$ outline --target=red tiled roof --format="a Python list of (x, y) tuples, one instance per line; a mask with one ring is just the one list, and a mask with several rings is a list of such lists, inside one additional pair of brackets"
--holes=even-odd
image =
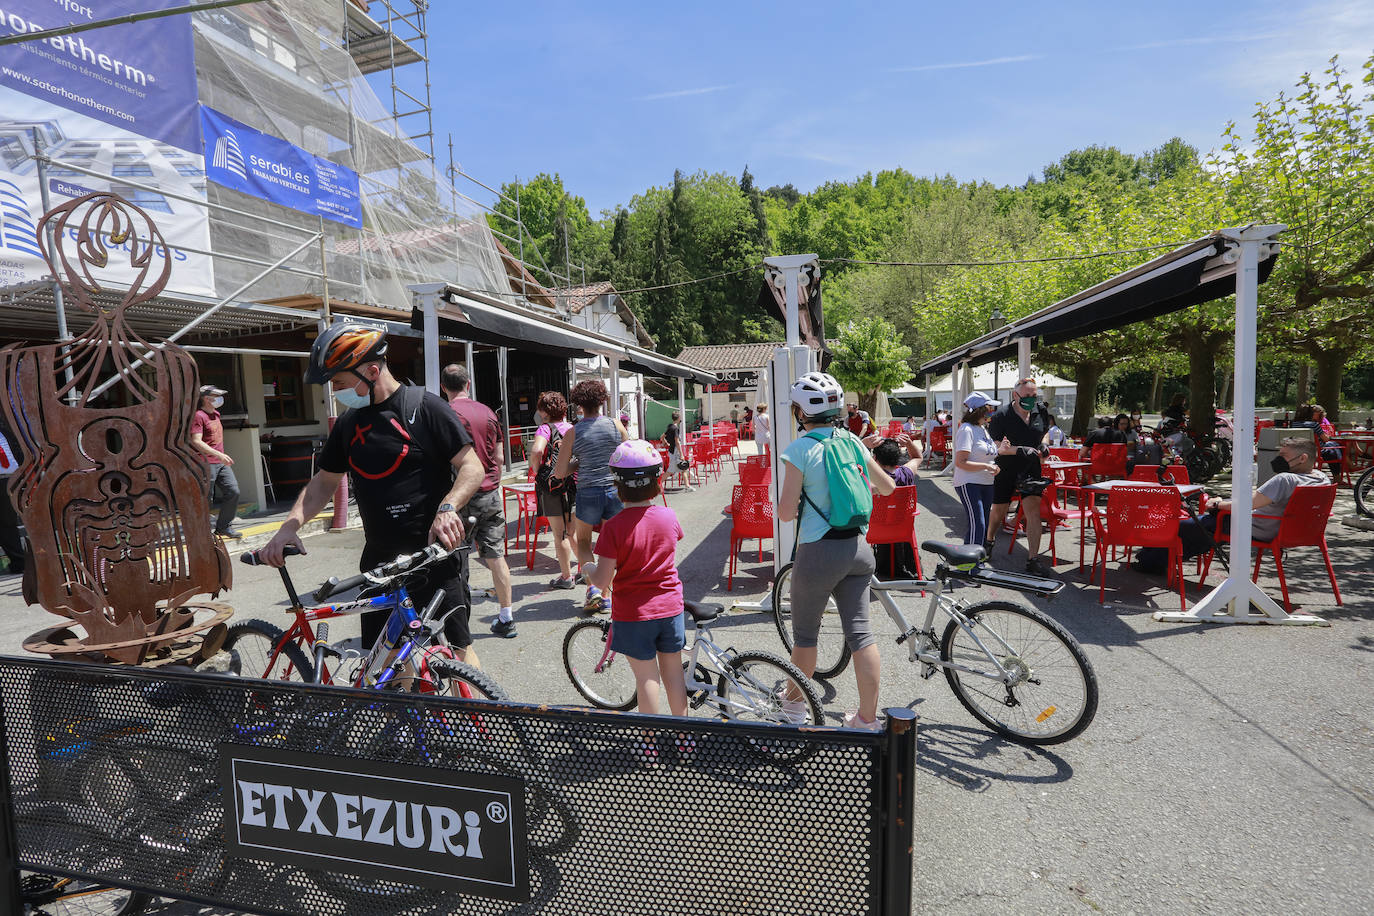
[(601, 281), (588, 284), (559, 289), (554, 291), (556, 295), (562, 296), (570, 313), (578, 314), (597, 299), (606, 294), (616, 292), (611, 281)]
[[(759, 343), (694, 346), (683, 348), (676, 358), (680, 361), (707, 370), (755, 369), (767, 366), (777, 348), (784, 346), (784, 342), (763, 342)], [(830, 340), (826, 342), (832, 346), (838, 341)]]

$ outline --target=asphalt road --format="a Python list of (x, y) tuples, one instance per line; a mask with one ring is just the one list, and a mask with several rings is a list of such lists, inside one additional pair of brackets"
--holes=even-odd
[[(1178, 597), (1162, 583), (1112, 565), (1105, 606), (1068, 561), (1056, 567), (1072, 586), (1044, 608), (1077, 635), (1098, 671), (1102, 702), (1093, 726), (1072, 742), (1043, 750), (1011, 744), (989, 734), (958, 705), (941, 678), (923, 682), (895, 643), (884, 643), (883, 706), (908, 705), (920, 714), (914, 883), (917, 911), (980, 914), (990, 911), (1131, 913), (1374, 912), (1374, 766), (1374, 565), (1370, 533), (1332, 524), (1328, 537), (1346, 605), (1336, 607), (1316, 550), (1291, 552), (1288, 567), (1295, 601), (1331, 622), (1329, 627), (1178, 625), (1153, 622), (1152, 611), (1177, 608)], [(556, 569), (551, 553), (540, 553), (534, 570), (514, 569), (519, 637), (505, 641), (486, 632), (497, 606), (490, 598), (477, 601), (473, 623), (482, 664), (518, 701), (579, 703), (562, 669), (561, 638), (576, 614), (570, 593), (545, 590)], [(719, 601), (761, 599), (768, 586), (772, 565), (746, 548), (732, 594), (724, 590), (730, 519), (720, 511), (729, 502), (729, 468), (720, 481), (669, 498), (688, 535), (678, 554), (687, 597)], [(359, 533), (313, 536), (291, 570), (301, 588), (355, 570)], [(239, 616), (283, 620), (284, 597), (276, 572), (237, 566), (235, 587), (228, 597)], [(947, 477), (921, 473), (920, 538), (958, 539), (960, 511)], [(19, 652), (22, 638), (56, 619), (19, 601), (16, 578), (0, 579), (0, 651)], [(740, 611), (720, 620), (715, 635), (737, 648), (782, 649), (769, 615)], [(834, 722), (857, 701), (852, 672), (823, 687), (828, 717)], [(1077, 555), (1076, 535), (1059, 534), (1060, 558)], [(1020, 547), (996, 564), (1019, 569), (1025, 558)], [(168, 915), (203, 912), (180, 903), (163, 909)], [(1268, 561), (1260, 583), (1278, 596)], [(478, 568), (473, 584), (489, 585), (489, 574)], [(1336, 512), (1351, 511), (1346, 490)], [(896, 636), (885, 620), (879, 632)]]

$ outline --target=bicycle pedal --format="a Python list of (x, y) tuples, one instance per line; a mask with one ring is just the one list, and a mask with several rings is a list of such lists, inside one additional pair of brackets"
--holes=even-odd
[(896, 641), (899, 645), (903, 643), (911, 637), (915, 635), (919, 635), (919, 628), (913, 626), (905, 632), (897, 637)]

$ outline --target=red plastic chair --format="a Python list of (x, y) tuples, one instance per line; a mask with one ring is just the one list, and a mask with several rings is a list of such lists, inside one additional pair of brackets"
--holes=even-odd
[[(1318, 486), (1300, 486), (1294, 492), (1282, 516), (1277, 516), (1255, 513), (1252, 518), (1280, 519), (1280, 530), (1272, 540), (1264, 541), (1252, 538), (1252, 545), (1258, 549), (1251, 581), (1257, 582), (1262, 558), (1266, 550), (1272, 552), (1287, 613), (1292, 611), (1282, 561), (1282, 551), (1287, 548), (1316, 546), (1320, 549), (1338, 607), (1343, 604), (1326, 544), (1325, 531), (1333, 506), (1337, 488), (1336, 483)], [(1230, 543), (1229, 535), (1223, 531), (1223, 520), (1230, 512), (1223, 512), (1218, 515), (1215, 539), (1218, 543)], [(1205, 582), (1212, 557), (1210, 551), (1206, 558), (1200, 585)]]
[(938, 454), (942, 462), (942, 470), (950, 460), (948, 431), (942, 426), (936, 426), (931, 432), (929, 446), (923, 459), (921, 466), (925, 466), (931, 458)]
[(715, 472), (718, 480), (719, 476), (719, 462), (714, 441), (708, 437), (701, 437), (693, 444), (691, 460), (692, 470), (696, 473), (700, 468), (706, 473)]
[(899, 543), (911, 543), (915, 560), (918, 577), (924, 578), (915, 531), (915, 519), (919, 512), (917, 504), (917, 488), (913, 485), (897, 487), (890, 496), (873, 495), (873, 511), (870, 517), (866, 540), (871, 545), (890, 545), (890, 568), (895, 569), (895, 545)]
[[(1058, 484), (1051, 484), (1043, 491), (1040, 506), (1041, 520), (1049, 525), (1049, 538), (1052, 560), (1057, 565), (1057, 553), (1055, 539), (1055, 535), (1059, 527), (1067, 528), (1072, 520), (1078, 519), (1080, 531), (1080, 550), (1079, 569), (1081, 573), (1084, 565), (1086, 521), (1094, 515), (1093, 509), (1070, 509), (1061, 503)], [(1016, 533), (1025, 528), (1026, 521), (1023, 509), (1018, 501), (1013, 534), (1006, 553), (1010, 554), (1014, 548), (1016, 540)]]
[[(515, 539), (518, 546), (522, 531), (525, 538), (525, 550), (528, 569), (533, 569), (535, 554), (537, 550), (539, 532), (552, 529), (548, 518), (538, 513), (537, 497), (535, 493), (523, 493), (518, 495), (518, 513), (515, 531)], [(509, 556), (510, 537), (506, 537), (504, 548), (505, 556)]]
[(1256, 444), (1258, 443), (1260, 436), (1260, 430), (1267, 428), (1271, 428), (1275, 426), (1275, 421), (1271, 420), (1256, 420), (1254, 435)]
[(1087, 470), (1088, 474), (1094, 477), (1109, 479), (1124, 479), (1127, 475), (1127, 443), (1099, 443), (1092, 446), (1090, 457), (1091, 466)]
[(1177, 579), (1182, 610), (1186, 612), (1186, 585), (1182, 572), (1182, 545), (1178, 531), (1181, 512), (1181, 498), (1178, 490), (1172, 487), (1115, 488), (1108, 492), (1106, 506), (1102, 511), (1091, 513), (1097, 540), (1092, 574), (1096, 575), (1099, 558), (1102, 564), (1101, 579), (1099, 585), (1099, 604), (1104, 603), (1105, 576), (1109, 548), (1126, 547), (1129, 561), (1131, 547), (1163, 547), (1169, 550), (1170, 581)]
[[(1159, 465), (1138, 465), (1131, 471), (1129, 479), (1151, 482), (1157, 482), (1159, 478)], [(1185, 485), (1191, 483), (1190, 475), (1187, 467), (1181, 464), (1175, 464), (1164, 469), (1164, 473), (1177, 484)]]
[(733, 574), (736, 568), (738, 550), (746, 539), (757, 538), (759, 542), (758, 560), (762, 563), (762, 541), (773, 537), (774, 511), (766, 485), (734, 485), (731, 504), (732, 525), (730, 539), (730, 555), (727, 591), (732, 590)]
[(889, 421), (884, 431), (885, 438), (894, 438), (902, 432), (902, 421), (893, 419)]
[(739, 467), (740, 484), (745, 486), (758, 485), (767, 486), (771, 481), (771, 467), (765, 465), (742, 463)]

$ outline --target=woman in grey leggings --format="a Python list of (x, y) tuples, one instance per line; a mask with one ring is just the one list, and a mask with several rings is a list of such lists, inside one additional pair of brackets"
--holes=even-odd
[[(876, 730), (881, 659), (868, 616), (869, 585), (875, 566), (872, 550), (865, 540), (863, 526), (841, 529), (829, 525), (830, 497), (823, 457), (823, 442), (806, 434), (818, 429), (834, 435), (849, 436), (848, 432), (831, 428), (844, 403), (843, 391), (833, 377), (816, 371), (798, 378), (791, 390), (792, 414), (804, 432), (781, 455), (785, 467), (777, 515), (785, 523), (801, 518), (791, 584), (794, 649), (790, 659), (810, 678), (817, 664), (817, 644), (822, 612), (828, 599), (834, 596), (854, 665), (860, 700), (858, 710), (846, 715), (845, 726)], [(892, 493), (896, 484), (861, 445), (871, 486), (883, 496)], [(784, 697), (784, 710), (791, 713), (790, 703), (801, 698)]]

